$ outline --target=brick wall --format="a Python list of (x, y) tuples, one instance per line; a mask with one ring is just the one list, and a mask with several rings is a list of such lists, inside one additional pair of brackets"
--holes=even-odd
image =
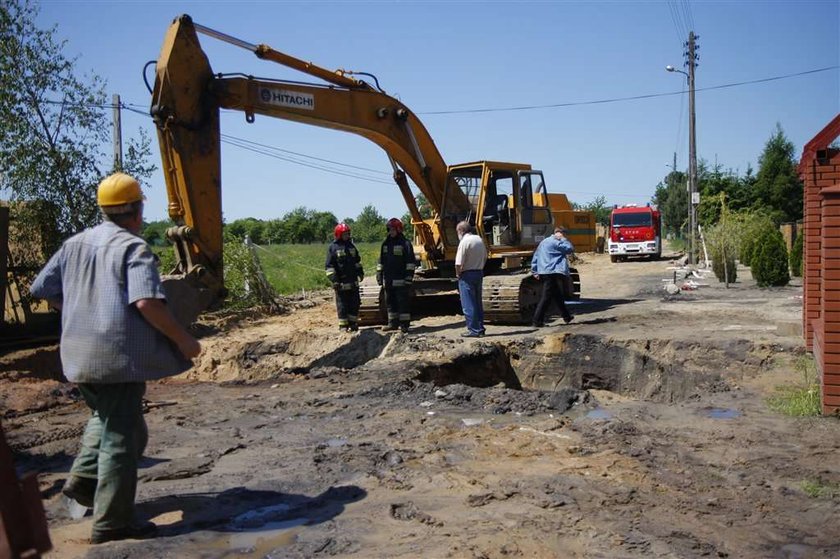
[(821, 378), (823, 413), (828, 414), (840, 411), (840, 150), (824, 148), (832, 140), (831, 133), (840, 122), (839, 117), (817, 137), (823, 145), (809, 151), (807, 146), (799, 169), (804, 185), (804, 254), (805, 266), (803, 276), (803, 329), (806, 347), (813, 352)]

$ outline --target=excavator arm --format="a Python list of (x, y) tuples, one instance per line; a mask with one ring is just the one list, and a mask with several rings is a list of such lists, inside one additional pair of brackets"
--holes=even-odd
[[(242, 110), (247, 122), (253, 122), (256, 114), (354, 133), (379, 145), (387, 154), (393, 167), (395, 180), (406, 202), (425, 252), (424, 257), (432, 266), (446, 250), (445, 228), (470, 212), (470, 201), (457, 185), (448, 185), (446, 164), (422, 122), (401, 102), (363, 81), (348, 77), (343, 71), (333, 72), (276, 51), (265, 45), (253, 45), (193, 23), (189, 15), (176, 18), (168, 30), (157, 65), (151, 112), (157, 127), (169, 203), (168, 212), (176, 226), (167, 233), (175, 246), (178, 263), (176, 274), (201, 294), (179, 293), (177, 298), (192, 297), (196, 307), (207, 307), (223, 293), (220, 137), (219, 109)], [(276, 62), (326, 81), (325, 85), (257, 79), (249, 76), (224, 77), (214, 74), (199, 42), (197, 31), (250, 50), (260, 58)], [(422, 219), (405, 176), (414, 182), (430, 204), (440, 225), (433, 230)], [(186, 313), (183, 319), (189, 322), (202, 308)]]

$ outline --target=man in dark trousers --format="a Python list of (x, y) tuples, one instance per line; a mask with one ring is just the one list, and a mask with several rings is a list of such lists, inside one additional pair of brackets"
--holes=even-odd
[(191, 367), (190, 359), (200, 354), (200, 344), (174, 317), (167, 306), (155, 256), (140, 235), (143, 221), (143, 195), (138, 182), (128, 174), (116, 173), (101, 181), (97, 193), (97, 202), (102, 212), (103, 222), (68, 239), (37, 276), (31, 287), (32, 296), (46, 300), (61, 312), (60, 356), (65, 377), (77, 385), (92, 413), (82, 436), (82, 446), (70, 470), (70, 476), (63, 489), (64, 494), (85, 506), (93, 508), (92, 544), (149, 536), (155, 529), (153, 522), (137, 523), (134, 517), (138, 462), (147, 443), (148, 433), (143, 416), (142, 403), (147, 381), (178, 374)]
[(363, 280), (364, 274), (360, 256), (358, 251), (351, 239), (351, 230), (345, 223), (339, 223), (334, 230), (335, 239), (328, 247), (325, 266), (327, 277), (335, 290), (337, 312), (340, 330), (349, 332), (358, 331), (358, 315), (360, 304), (359, 282)]
[(544, 318), (551, 301), (555, 302), (565, 323), (569, 323), (573, 318), (566, 307), (564, 301), (566, 290), (565, 286), (570, 272), (568, 261), (568, 255), (574, 252), (574, 247), (565, 235), (566, 231), (564, 227), (556, 227), (553, 235), (545, 238), (538, 246), (532, 258), (531, 270), (533, 275), (540, 283), (542, 288), (541, 297), (533, 317), (532, 326), (537, 327), (544, 327)]
[(410, 293), (415, 267), (415, 258), (412, 245), (403, 235), (403, 223), (397, 218), (391, 218), (386, 223), (388, 234), (382, 244), (376, 274), (377, 284), (384, 286), (388, 311), (388, 323), (383, 331), (393, 331), (399, 329), (403, 332), (408, 332), (411, 318), (410, 311)]

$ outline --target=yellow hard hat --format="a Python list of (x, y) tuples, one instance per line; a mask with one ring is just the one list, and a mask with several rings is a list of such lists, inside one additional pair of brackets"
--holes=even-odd
[(105, 213), (124, 213), (132, 210), (130, 205), (145, 198), (143, 194), (138, 181), (132, 177), (124, 173), (118, 172), (107, 177), (100, 182), (97, 192), (97, 203)]

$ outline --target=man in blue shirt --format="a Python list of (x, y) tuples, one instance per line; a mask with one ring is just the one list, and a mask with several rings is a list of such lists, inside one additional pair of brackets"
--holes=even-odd
[(567, 309), (564, 302), (567, 280), (570, 272), (567, 256), (574, 252), (574, 247), (565, 235), (565, 228), (557, 226), (553, 235), (544, 239), (538, 246), (533, 255), (531, 270), (534, 278), (538, 280), (542, 287), (541, 297), (534, 314), (532, 324), (535, 328), (545, 326), (544, 320), (549, 304), (553, 300), (557, 306), (565, 323), (569, 323), (574, 318)]
[(98, 187), (97, 202), (102, 212), (103, 222), (68, 239), (37, 276), (30, 289), (33, 296), (44, 299), (63, 313), (60, 351), (63, 370), (68, 380), (76, 383), (92, 413), (82, 437), (82, 447), (74, 462), (63, 493), (85, 506), (94, 508), (91, 543), (149, 536), (155, 529), (154, 523), (135, 523), (134, 512), (138, 461), (146, 446), (148, 434), (141, 410), (146, 381), (178, 374), (191, 366), (190, 360), (201, 352), (200, 344), (174, 317), (167, 306), (154, 254), (139, 234), (142, 228), (143, 196), (139, 183), (129, 175), (117, 173), (104, 179)]

